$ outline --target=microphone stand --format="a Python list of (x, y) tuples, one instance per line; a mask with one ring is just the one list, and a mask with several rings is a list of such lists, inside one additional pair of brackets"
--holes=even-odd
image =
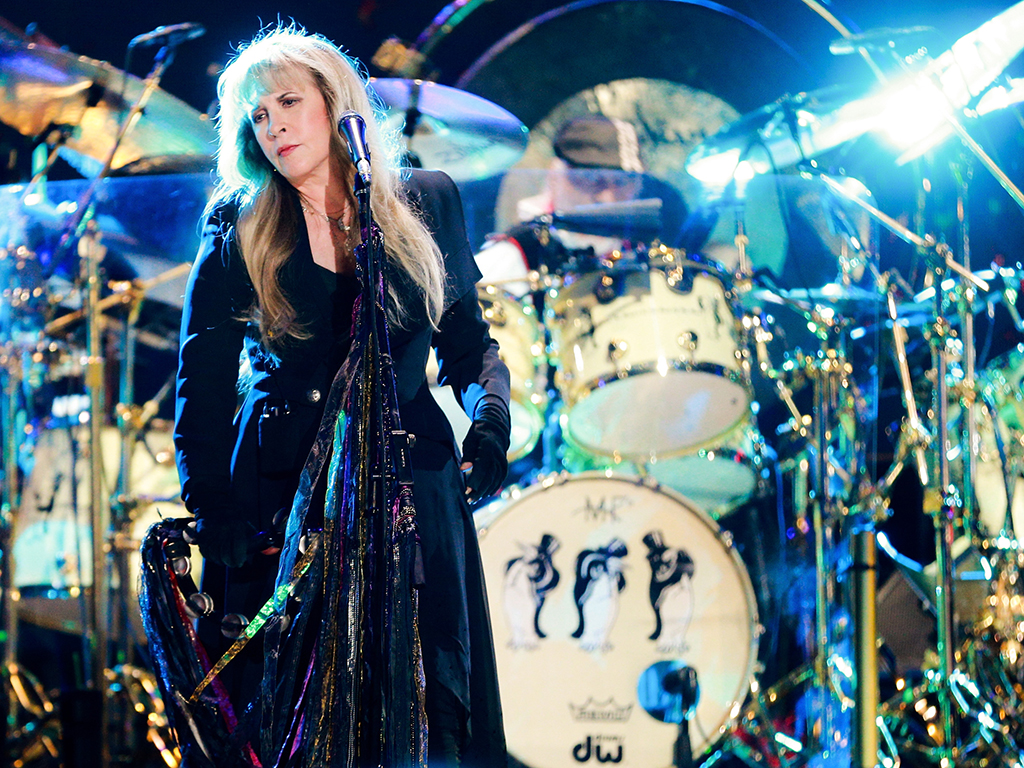
[(674, 768), (693, 768), (694, 764), (689, 728), (689, 723), (695, 713), (696, 707), (699, 700), (700, 689), (696, 670), (689, 666), (683, 666), (668, 673), (662, 680), (662, 688), (668, 693), (678, 697), (681, 705), (681, 715), (677, 738), (674, 745), (673, 762)]
[[(371, 175), (368, 171), (355, 174), (354, 188), (359, 208), (361, 243), (356, 249), (357, 265), (365, 276), (360, 299), (364, 304), (368, 329), (367, 349), (358, 376), (371, 400), (368, 424), (353, 424), (361, 441), (359, 448), (363, 456), (372, 457), (365, 467), (369, 475), (359, 478), (365, 489), (363, 496), (367, 503), (367, 519), (380, 546), (386, 547), (402, 533), (400, 527), (414, 524), (412, 505), (412, 473), (410, 459), (410, 437), (401, 428), (386, 312), (388, 289), (385, 265), (386, 253), (382, 236), (373, 219), (371, 207)], [(375, 673), (374, 696), (387, 697), (393, 688), (392, 679), (404, 671), (390, 668), (386, 638), (374, 637), (372, 651), (376, 657), (369, 663), (363, 658), (363, 664)], [(364, 722), (365, 728), (360, 728), (360, 756), (367, 762), (380, 762), (388, 740), (388, 734), (374, 731), (379, 727), (383, 730), (385, 722)], [(371, 621), (384, 622), (387, 609), (387, 587), (380, 592)], [(392, 499), (396, 500), (399, 507), (398, 519), (392, 520)], [(372, 702), (367, 702), (366, 712), (373, 711)], [(381, 578), (382, 568), (376, 577)]]

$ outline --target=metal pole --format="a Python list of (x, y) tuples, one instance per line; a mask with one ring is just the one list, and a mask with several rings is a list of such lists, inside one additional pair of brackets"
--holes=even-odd
[(15, 674), (17, 658), (17, 620), (13, 602), (13, 516), (18, 504), (18, 485), (17, 460), (18, 444), (15, 422), (17, 407), (17, 378), (14, 373), (14, 366), (20, 362), (12, 344), (3, 354), (3, 366), (0, 373), (3, 377), (2, 424), (4, 476), (2, 495), (0, 502), (0, 628), (3, 632), (2, 645), (3, 673), (2, 677), (4, 688), (1, 698), (4, 745), (8, 744), (13, 713), (17, 710), (16, 698), (11, 682), (11, 676)]
[(99, 694), (102, 750), (100, 758), (102, 767), (108, 766), (110, 757), (105, 738), (107, 731), (107, 710), (104, 700), (109, 639), (109, 614), (108, 545), (110, 526), (110, 508), (105, 494), (101, 436), (105, 410), (104, 403), (104, 361), (99, 317), (97, 308), (100, 292), (99, 264), (105, 254), (105, 248), (99, 243), (94, 231), (94, 222), (90, 220), (88, 232), (80, 239), (78, 248), (82, 263), (86, 293), (88, 338), (87, 351), (86, 388), (89, 395), (89, 418), (90, 514), (92, 545), (92, 565), (93, 583), (88, 632), (91, 653), (90, 666), (90, 687)]
[(876, 723), (879, 698), (879, 674), (877, 648), (877, 619), (876, 610), (877, 588), (877, 554), (875, 534), (870, 520), (852, 533), (854, 606), (855, 716), (852, 750), (852, 765), (856, 768), (875, 768), (878, 761), (879, 735)]
[(941, 312), (942, 296), (941, 286), (944, 275), (943, 267), (936, 267), (936, 321), (933, 341), (933, 366), (936, 373), (935, 404), (937, 445), (934, 454), (938, 466), (934, 476), (938, 484), (924, 490), (924, 511), (933, 517), (938, 578), (936, 586), (937, 645), (940, 681), (938, 692), (941, 719), (944, 731), (941, 750), (945, 763), (951, 766), (958, 751), (956, 743), (958, 731), (953, 720), (955, 714), (949, 687), (950, 677), (955, 667), (955, 637), (953, 597), (954, 585), (952, 550), (957, 501), (951, 496), (948, 455), (950, 444), (948, 433), (948, 374), (950, 357), (946, 342), (949, 335), (948, 325)]

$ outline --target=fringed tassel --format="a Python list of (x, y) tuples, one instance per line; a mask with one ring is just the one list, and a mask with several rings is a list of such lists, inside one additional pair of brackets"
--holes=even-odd
[[(401, 442), (396, 450), (392, 436), (401, 434), (383, 310), (377, 312), (379, 349), (372, 347), (368, 306), (358, 299), (354, 311), (353, 338), (348, 358), (332, 386), (321, 428), (307, 464), (289, 520), (281, 562), (281, 575), (297, 561), (312, 497), (327, 463), (327, 490), (318, 559), (282, 614), (281, 631), (267, 636), (268, 658), (263, 688), (264, 755), (274, 754), (276, 768), (360, 768), (371, 765), (389, 768), (409, 768), (426, 765), (425, 684), (416, 605), (417, 540), (407, 447)], [(378, 308), (383, 307), (383, 286), (377, 285)], [(383, 424), (376, 424), (374, 414), (383, 411)]]
[[(319, 432), (305, 464), (286, 529), (275, 592), (246, 633), (215, 666), (211, 664), (197, 638), (163, 542), (181, 540), (181, 529), (168, 522), (156, 524), (143, 545), (143, 618), (172, 722), (188, 754), (190, 768), (258, 768), (262, 762), (242, 734), (257, 734), (263, 764), (280, 768), (409, 768), (426, 765), (427, 728), (424, 703), (425, 685), (415, 589), (422, 581), (407, 441), (400, 424), (395, 384), (390, 365), (383, 283), (375, 285), (378, 349), (371, 344), (369, 305), (360, 298), (355, 303), (352, 346), (328, 396)], [(264, 630), (265, 666), (260, 694), (239, 725), (217, 673), (260, 628)], [(321, 521), (320, 510), (309, 509), (326, 468), (326, 494), (321, 531), (311, 529), (310, 521)], [(365, 248), (359, 262), (365, 275)], [(379, 254), (384, 251), (375, 232)]]
[(243, 742), (237, 719), (224, 687), (214, 678), (203, 695), (189, 701), (189, 697), (213, 667), (196, 634), (187, 598), (196, 594), (195, 584), (182, 566), (187, 560), (190, 549), (182, 535), (183, 521), (169, 519), (153, 524), (144, 538), (141, 551), (142, 571), (140, 602), (144, 628), (171, 726), (175, 730), (179, 745), (192, 768), (220, 768), (224, 766), (254, 768), (261, 765), (251, 745)]

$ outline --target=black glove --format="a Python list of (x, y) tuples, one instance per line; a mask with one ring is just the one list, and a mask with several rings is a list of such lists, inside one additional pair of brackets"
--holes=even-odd
[(247, 562), (251, 553), (251, 543), (257, 532), (252, 524), (231, 515), (206, 515), (201, 513), (196, 515), (195, 538), (204, 559), (231, 568), (239, 568)]
[(463, 468), (470, 464), (472, 468), (466, 482), (466, 491), (471, 501), (475, 502), (494, 494), (500, 487), (508, 471), (507, 453), (510, 442), (510, 420), (508, 411), (504, 406), (489, 401), (479, 407), (463, 444)]

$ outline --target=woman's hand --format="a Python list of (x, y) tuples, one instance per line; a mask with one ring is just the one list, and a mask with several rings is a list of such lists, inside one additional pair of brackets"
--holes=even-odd
[(251, 523), (229, 515), (201, 515), (197, 515), (194, 538), (204, 559), (231, 568), (238, 568), (245, 564), (250, 556), (250, 545), (256, 532)]
[(463, 472), (470, 471), (466, 481), (466, 495), (472, 503), (492, 495), (500, 488), (508, 470), (507, 452), (510, 438), (510, 425), (507, 412), (497, 406), (486, 404), (479, 409), (463, 443), (463, 462), (460, 467)]

